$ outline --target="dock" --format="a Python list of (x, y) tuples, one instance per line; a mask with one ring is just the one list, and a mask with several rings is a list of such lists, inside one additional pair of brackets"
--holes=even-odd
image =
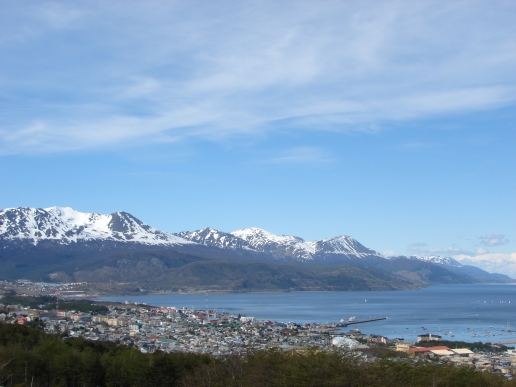
[(376, 318), (361, 319), (357, 319), (350, 321), (342, 321), (337, 324), (337, 327), (346, 327), (350, 325), (358, 324), (363, 323), (375, 321), (385, 320), (388, 318), (386, 317), (374, 317)]

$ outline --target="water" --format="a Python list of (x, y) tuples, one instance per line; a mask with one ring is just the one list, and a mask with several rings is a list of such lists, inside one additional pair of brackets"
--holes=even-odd
[[(383, 335), (389, 338), (401, 337), (414, 342), (419, 334), (430, 333), (440, 335), (443, 339), (472, 342), (501, 342), (516, 341), (516, 333), (502, 331), (508, 327), (516, 331), (516, 284), (470, 284), (466, 285), (446, 285), (434, 286), (418, 290), (398, 291), (322, 292), (254, 293), (230, 293), (208, 294), (208, 309), (250, 316), (260, 319), (299, 323), (322, 322), (334, 322), (354, 316), (359, 319), (363, 318), (387, 316), (388, 320), (353, 325), (346, 329), (359, 328), (363, 333)], [(122, 302), (126, 300), (157, 306), (170, 306), (200, 309), (206, 309), (206, 294), (168, 294), (161, 295), (105, 297), (101, 300)]]

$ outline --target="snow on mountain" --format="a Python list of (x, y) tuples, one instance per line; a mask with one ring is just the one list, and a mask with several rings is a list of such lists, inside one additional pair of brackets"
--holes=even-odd
[(373, 250), (367, 248), (351, 237), (344, 235), (336, 237), (313, 242), (308, 242), (314, 245), (315, 254), (336, 254), (351, 255), (359, 257), (366, 257), (374, 255), (378, 257), (382, 255)]
[(81, 241), (96, 240), (104, 240), (124, 242), (132, 242), (150, 245), (164, 245), (185, 244), (191, 242), (177, 236), (157, 230), (145, 224), (133, 216), (125, 212), (116, 212), (108, 215), (80, 212), (68, 207), (52, 207), (44, 209), (36, 208), (18, 207), (20, 208), (8, 208), (0, 211), (0, 240), (28, 240), (35, 244), (42, 240), (53, 240), (65, 244)]
[(398, 257), (391, 257), (394, 258), (404, 258), (423, 261), (442, 265), (447, 266), (460, 267), (464, 266), (463, 265), (454, 259), (450, 257), (432, 256), (400, 256)]
[(229, 233), (245, 241), (255, 250), (260, 252), (272, 254), (276, 258), (282, 258), (286, 257), (293, 258), (297, 260), (312, 260), (314, 251), (313, 246), (302, 239), (294, 236), (276, 235), (264, 230), (257, 228), (246, 228)]
[(64, 245), (82, 241), (107, 241), (130, 242), (151, 245), (202, 244), (243, 253), (261, 253), (275, 260), (308, 262), (317, 261), (338, 262), (355, 258), (383, 257), (378, 253), (365, 247), (349, 236), (340, 236), (317, 241), (307, 242), (297, 236), (277, 235), (258, 228), (245, 228), (228, 233), (209, 228), (175, 234), (166, 233), (152, 228), (126, 212), (116, 212), (108, 215), (80, 212), (68, 207), (33, 208), (22, 207), (18, 208), (8, 208), (0, 211), (0, 240), (9, 241), (24, 240), (34, 244), (44, 240), (52, 240)]
[(190, 241), (220, 248), (236, 250), (240, 249), (251, 250), (255, 250), (246, 241), (231, 234), (211, 228), (206, 228), (191, 232), (186, 231), (178, 233), (177, 235), (182, 238), (186, 239)]
[(276, 235), (264, 230), (257, 228), (248, 228), (231, 232), (231, 234), (244, 240), (257, 251), (271, 254), (277, 258), (282, 258), (287, 257), (295, 260), (308, 261), (312, 261), (323, 258), (329, 254), (352, 258), (381, 257), (381, 255), (373, 250), (368, 249), (352, 238), (348, 236), (340, 236), (317, 241), (312, 241), (306, 242), (301, 238), (293, 236)]

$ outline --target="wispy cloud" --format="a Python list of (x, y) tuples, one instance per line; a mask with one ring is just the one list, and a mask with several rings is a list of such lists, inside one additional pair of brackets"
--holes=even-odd
[(325, 149), (317, 147), (296, 147), (281, 151), (278, 155), (257, 161), (257, 163), (264, 164), (318, 164), (331, 162), (333, 159), (329, 153)]
[(0, 153), (52, 152), (154, 142), (179, 141), (189, 137), (216, 140), (274, 130), (276, 123), (283, 122), (288, 130), (366, 130), (386, 122), (500, 107), (516, 101), (516, 43), (514, 25), (515, 7), (512, 2), (488, 3), (412, 1), (376, 2), (229, 2), (221, 4), (155, 1), (150, 5), (112, 1), (60, 3), (51, 2), (11, 3), (4, 6), (0, 34), (0, 46), (6, 59), (0, 65), (0, 96), (3, 106), (0, 112)]
[(410, 243), (409, 248), (422, 248), (428, 246), (428, 244), (424, 242), (416, 242), (411, 244)]

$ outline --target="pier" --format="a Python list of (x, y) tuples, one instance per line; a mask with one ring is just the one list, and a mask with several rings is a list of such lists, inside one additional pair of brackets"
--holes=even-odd
[(343, 321), (341, 320), (337, 325), (337, 327), (346, 327), (350, 325), (358, 324), (363, 323), (375, 321), (385, 320), (388, 318), (386, 317), (374, 317), (376, 318), (360, 319), (355, 319), (347, 321)]

